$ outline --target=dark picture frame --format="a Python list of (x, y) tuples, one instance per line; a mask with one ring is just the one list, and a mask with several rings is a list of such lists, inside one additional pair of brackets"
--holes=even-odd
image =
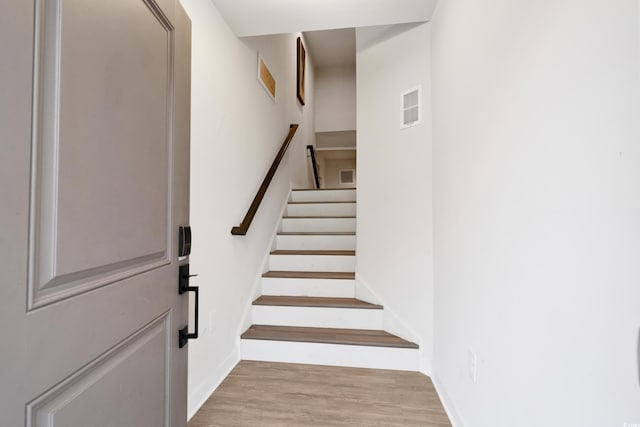
[(297, 39), (297, 97), (301, 105), (305, 106), (305, 79), (306, 57), (306, 52), (300, 36)]

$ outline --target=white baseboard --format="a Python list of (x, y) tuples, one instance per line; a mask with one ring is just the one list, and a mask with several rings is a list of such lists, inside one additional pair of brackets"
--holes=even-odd
[(432, 373), (431, 365), (432, 367), (431, 359), (426, 353), (426, 348), (419, 334), (413, 328), (409, 327), (406, 323), (371, 287), (365, 277), (356, 272), (355, 291), (356, 298), (375, 304), (383, 305), (384, 325), (383, 329), (406, 340), (414, 342), (419, 345), (420, 359), (420, 364), (419, 371), (428, 376)]
[(363, 300), (370, 303), (382, 305), (384, 309), (384, 330), (405, 339), (421, 345), (420, 335), (407, 325), (402, 319), (371, 287), (366, 279), (360, 274), (356, 272), (355, 290), (356, 298)]
[(211, 376), (204, 379), (199, 387), (188, 395), (188, 420), (190, 420), (204, 404), (239, 362), (240, 360), (240, 354), (239, 347), (237, 344), (233, 350), (220, 365), (210, 370)]
[(434, 386), (447, 415), (453, 427), (465, 427), (461, 419), (461, 418), (456, 410), (454, 405), (444, 386), (437, 376), (433, 376), (431, 379)]
[(420, 347), (420, 372), (430, 377), (432, 376), (432, 362), (431, 360), (426, 353), (426, 351), (422, 345)]
[[(356, 271), (355, 290), (355, 298), (368, 302), (372, 304), (377, 304), (382, 305), (379, 297), (376, 293), (372, 291), (366, 280)], [(357, 263), (356, 268), (357, 270)]]

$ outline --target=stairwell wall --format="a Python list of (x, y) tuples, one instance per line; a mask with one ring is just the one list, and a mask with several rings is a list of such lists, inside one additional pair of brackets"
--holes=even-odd
[[(246, 307), (250, 302), (275, 230), (291, 186), (304, 186), (307, 178), (305, 145), (313, 143), (313, 69), (311, 62), (307, 63), (307, 81), (306, 94), (312, 106), (301, 108), (295, 96), (296, 34), (279, 35), (238, 39), (209, 0), (182, 0), (183, 4), (192, 21), (192, 32), (191, 216), (190, 221), (193, 231), (191, 271), (199, 276), (192, 279), (192, 284), (200, 286), (200, 339), (189, 342), (189, 387), (188, 406), (189, 416), (193, 415), (239, 360), (239, 335)], [(230, 227), (239, 224), (289, 130), (289, 124), (296, 122), (300, 126), (255, 218), (247, 236), (231, 236)], [(257, 54), (259, 50), (277, 82), (276, 101), (272, 100), (257, 80)]]
[[(433, 350), (433, 319), (431, 153), (429, 42), (429, 24), (360, 28), (356, 29), (357, 57), (357, 183), (357, 296), (380, 301), (388, 314), (386, 329), (401, 336), (418, 342), (420, 346), (422, 371), (429, 372)], [(401, 92), (422, 85), (424, 123), (405, 129), (400, 129)]]
[[(639, 344), (640, 314), (640, 80), (639, 1), (558, 0), (538, 2), (519, 0), (449, 0), (440, 2), (432, 22), (434, 165), (435, 274), (436, 328), (434, 375), (458, 415), (458, 426), (472, 427), (605, 426), (628, 426), (640, 424)], [(476, 382), (471, 378), (471, 350), (477, 357)]]
[(339, 66), (333, 67), (322, 67), (317, 69), (317, 76), (316, 83), (317, 87), (316, 106), (316, 132), (330, 132), (352, 130), (356, 129), (356, 70), (354, 65)]

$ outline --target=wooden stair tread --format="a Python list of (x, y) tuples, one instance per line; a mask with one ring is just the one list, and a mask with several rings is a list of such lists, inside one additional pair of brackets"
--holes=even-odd
[(342, 216), (338, 216), (334, 215), (330, 216), (319, 216), (315, 215), (317, 216), (283, 216), (283, 219), (356, 219), (357, 217), (352, 215)]
[(356, 190), (356, 188), (323, 188), (321, 189), (292, 189), (292, 191), (326, 191), (345, 190)]
[(271, 278), (291, 278), (314, 279), (355, 279), (355, 272), (320, 272), (298, 271), (268, 271), (262, 275), (262, 277)]
[(253, 325), (242, 334), (242, 339), (306, 342), (349, 345), (404, 348), (417, 349), (418, 345), (381, 330), (367, 330), (323, 328), (297, 327), (262, 325)]
[(381, 305), (372, 304), (364, 301), (353, 298), (327, 297), (286, 296), (275, 296), (263, 295), (254, 301), (253, 305), (279, 306), (300, 307), (345, 308), (368, 309), (383, 309)]
[(275, 250), (271, 252), (271, 255), (316, 255), (339, 256), (355, 256), (355, 250)]
[(357, 202), (355, 201), (302, 201), (298, 202), (288, 202), (288, 204), (298, 205), (317, 204), (354, 204)]
[(283, 236), (354, 236), (357, 234), (354, 232), (280, 232), (276, 235)]

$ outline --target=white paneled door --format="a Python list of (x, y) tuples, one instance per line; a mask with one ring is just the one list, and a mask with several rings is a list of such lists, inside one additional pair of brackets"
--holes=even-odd
[(178, 227), (187, 223), (189, 182), (190, 22), (177, 0), (3, 0), (0, 4), (0, 323), (0, 426), (77, 427), (149, 427), (186, 425), (187, 347), (178, 349), (178, 330), (187, 324), (187, 294), (178, 295), (178, 264), (177, 243)]

